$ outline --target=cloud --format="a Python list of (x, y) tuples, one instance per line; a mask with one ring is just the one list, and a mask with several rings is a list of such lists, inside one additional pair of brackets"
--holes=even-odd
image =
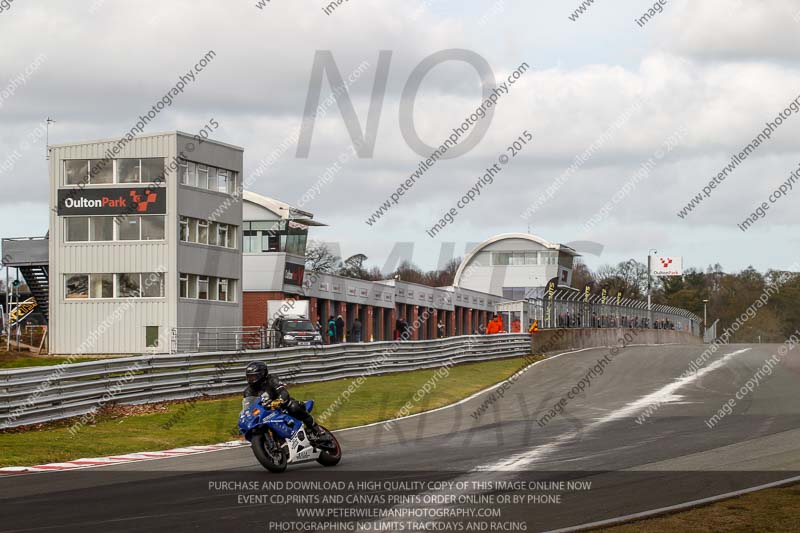
[(669, 37), (672, 50), (692, 57), (724, 61), (783, 60), (800, 61), (800, 43), (796, 37), (800, 27), (800, 6), (794, 0), (705, 0), (701, 2), (683, 0), (668, 8), (675, 11), (664, 28), (662, 34)]
[[(365, 61), (371, 66), (349, 90), (362, 129), (366, 122), (380, 49), (394, 52), (373, 159), (350, 159), (305, 207), (333, 225), (314, 236), (339, 241), (353, 253), (363, 251), (379, 264), (395, 240), (418, 242), (420, 266), (434, 267), (439, 241), (431, 241), (424, 233), (526, 129), (535, 137), (440, 239), (461, 243), (482, 241), (493, 233), (525, 230), (528, 224), (548, 240), (566, 242), (587, 237), (608, 244), (606, 251), (639, 249), (654, 240), (680, 248), (680, 242), (693, 243), (688, 264), (706, 264), (716, 257), (737, 268), (749, 261), (733, 252), (760, 237), (778, 250), (797, 233), (788, 201), (769, 214), (775, 229), (760, 228), (749, 235), (736, 235), (734, 226), (800, 159), (795, 140), (800, 132), (800, 116), (787, 121), (686, 223), (674, 214), (790, 101), (800, 95), (796, 9), (792, 2), (675, 1), (647, 28), (637, 28), (632, 17), (641, 7), (631, 1), (599, 6), (578, 24), (567, 21), (565, 7), (507, 3), (483, 25), (475, 23), (490, 7), (446, 0), (422, 1), (410, 5), (369, 0), (348, 3), (328, 17), (317, 4), (274, 0), (261, 11), (251, 1), (222, 6), (211, 0), (122, 3), (85, 1), (66, 4), (56, 2), (19, 3), (0, 19), (6, 44), (0, 51), (0, 89), (43, 52), (48, 60), (0, 109), (0, 162), (14, 151), (25, 136), (49, 115), (58, 121), (51, 131), (51, 143), (113, 137), (123, 132), (210, 48), (218, 57), (147, 131), (198, 130), (213, 116), (220, 124), (216, 139), (245, 147), (245, 172), (252, 170), (301, 123), (314, 53), (330, 49), (343, 76)], [(416, 168), (421, 157), (408, 147), (397, 124), (402, 91), (412, 70), (427, 56), (447, 48), (472, 49), (486, 58), (500, 81), (524, 61), (532, 67), (499, 103), (487, 134), (476, 148), (461, 158), (439, 162), (375, 229), (363, 222)], [(415, 105), (415, 125), (422, 140), (436, 146), (480, 104), (480, 81), (472, 66), (454, 62), (437, 66), (423, 81)], [(292, 147), (252, 189), (295, 204), (352, 143), (336, 105), (316, 123), (308, 159), (296, 159)], [(42, 145), (22, 151), (0, 181), (14, 195), (0, 195), (0, 226), (8, 227), (20, 198), (41, 204), (48, 200), (47, 169)], [(678, 128), (689, 132), (591, 235), (581, 235), (583, 225)], [(599, 137), (605, 141), (529, 222), (519, 216)], [(703, 235), (740, 239), (734, 247), (714, 239), (702, 246)]]

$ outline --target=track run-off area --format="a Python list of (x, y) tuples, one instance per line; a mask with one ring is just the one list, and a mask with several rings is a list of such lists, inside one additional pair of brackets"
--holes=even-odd
[(800, 472), (800, 350), (781, 352), (781, 345), (724, 345), (699, 368), (692, 365), (706, 346), (627, 346), (610, 358), (608, 347), (562, 353), (535, 364), (498, 392), (490, 389), (453, 405), (411, 417), (336, 432), (345, 454), (340, 466), (328, 469), (314, 463), (291, 465), (285, 474), (272, 475), (258, 464), (248, 446), (224, 448), (219, 451), (68, 471), (0, 476), (0, 531), (223, 531), (230, 527), (245, 531), (553, 531), (676, 506), (796, 477)]

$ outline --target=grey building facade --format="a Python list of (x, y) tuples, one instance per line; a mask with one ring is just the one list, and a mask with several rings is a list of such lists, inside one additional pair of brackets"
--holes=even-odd
[(179, 328), (242, 327), (242, 265), (241, 244), (242, 204), (240, 190), (243, 156), (241, 148), (179, 132), (170, 132), (129, 138), (51, 145), (49, 166), (50, 184), (49, 260), (50, 282), (50, 353), (169, 353), (172, 336)]

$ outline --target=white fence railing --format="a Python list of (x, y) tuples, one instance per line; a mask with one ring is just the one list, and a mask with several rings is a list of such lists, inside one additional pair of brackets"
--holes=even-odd
[(504, 334), (487, 336), (463, 336), (424, 341), (356, 343), (313, 348), (305, 347), (250, 351), (144, 356), (52, 366), (0, 371), (0, 428), (21, 426), (79, 416), (111, 403), (135, 404), (237, 393), (245, 388), (244, 368), (251, 360), (264, 360), (270, 365), (270, 370), (290, 383), (301, 383), (439, 367), (448, 362), (455, 364), (527, 355), (531, 352), (530, 336), (526, 334)]

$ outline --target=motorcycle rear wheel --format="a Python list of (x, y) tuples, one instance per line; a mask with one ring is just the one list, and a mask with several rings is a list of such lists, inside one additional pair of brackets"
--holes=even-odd
[(325, 434), (325, 438), (330, 439), (335, 446), (335, 451), (322, 450), (316, 461), (323, 466), (328, 467), (337, 465), (340, 462), (342, 455), (341, 447), (334, 435), (324, 427), (320, 426), (321, 431)]
[(260, 463), (269, 471), (273, 473), (281, 473), (286, 470), (288, 463), (288, 451), (285, 446), (280, 446), (277, 452), (279, 456), (276, 460), (271, 452), (267, 449), (268, 444), (267, 439), (270, 438), (263, 434), (256, 434), (252, 440), (252, 449), (255, 456)]

